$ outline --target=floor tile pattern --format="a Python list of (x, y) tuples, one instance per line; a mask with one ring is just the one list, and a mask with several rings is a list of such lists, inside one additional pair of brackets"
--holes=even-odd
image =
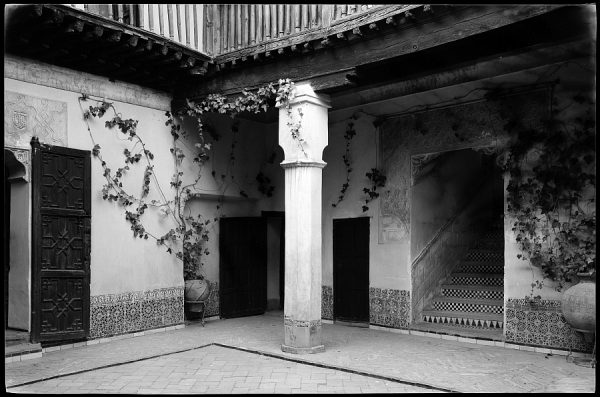
[(184, 328), (105, 343), (50, 352), (41, 358), (5, 364), (5, 386), (9, 387), (26, 382), (117, 363), (195, 348), (212, 343), (219, 343), (251, 349), (302, 361), (376, 374), (397, 379), (466, 392), (536, 392), (567, 387), (571, 390), (593, 392), (595, 388), (595, 369), (582, 367), (566, 361), (564, 356), (548, 354), (414, 335), (408, 335), (379, 330), (330, 324), (323, 324), (322, 336), (326, 351), (318, 354), (298, 355), (280, 352), (283, 339), (283, 312), (271, 312), (264, 315), (207, 322), (203, 328), (200, 324), (191, 324)]
[(410, 393), (436, 391), (391, 381), (269, 357), (262, 355), (215, 346), (210, 346), (203, 348), (189, 351), (54, 379), (15, 388), (9, 391), (22, 392), (55, 394), (70, 393), (130, 393), (153, 394), (182, 394), (195, 393), (218, 394), (275, 393), (279, 394), (306, 393)]

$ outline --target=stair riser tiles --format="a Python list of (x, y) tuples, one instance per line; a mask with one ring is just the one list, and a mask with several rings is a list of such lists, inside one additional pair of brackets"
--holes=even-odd
[(490, 305), (476, 304), (464, 303), (446, 302), (442, 302), (434, 301), (433, 305), (435, 310), (446, 311), (457, 311), (464, 312), (483, 313), (487, 313), (502, 314), (504, 310), (503, 311), (503, 306)]
[(503, 291), (485, 290), (477, 290), (455, 289), (448, 289), (442, 288), (442, 296), (461, 298), (466, 299), (503, 299), (504, 295)]
[(499, 286), (503, 286), (503, 278), (491, 278), (475, 277), (458, 277), (452, 276), (452, 281), (454, 284), (469, 285), (478, 285)]

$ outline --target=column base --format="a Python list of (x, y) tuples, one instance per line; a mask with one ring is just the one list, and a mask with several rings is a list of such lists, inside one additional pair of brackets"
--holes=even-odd
[(283, 352), (297, 354), (308, 354), (321, 353), (325, 351), (325, 349), (324, 345), (320, 345), (308, 348), (298, 347), (289, 346), (282, 344), (281, 349)]

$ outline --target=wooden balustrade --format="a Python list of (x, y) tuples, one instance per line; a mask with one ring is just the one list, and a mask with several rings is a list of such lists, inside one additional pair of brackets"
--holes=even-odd
[(338, 4), (326, 5), (318, 4), (138, 4), (71, 4), (70, 6), (103, 16), (125, 24), (145, 29), (197, 50), (213, 55), (218, 55), (304, 32), (327, 28), (347, 18), (380, 6), (372, 5), (352, 4), (348, 5)]
[(204, 38), (205, 28), (203, 23), (205, 5), (201, 4), (70, 4), (70, 6), (103, 16), (125, 24), (141, 28), (158, 34), (191, 48), (204, 52)]
[(350, 5), (294, 4), (222, 4), (217, 5), (207, 5), (205, 10), (206, 22), (205, 48), (208, 53), (215, 55), (237, 50), (307, 31), (327, 28), (342, 19), (368, 10), (378, 6), (354, 4)]

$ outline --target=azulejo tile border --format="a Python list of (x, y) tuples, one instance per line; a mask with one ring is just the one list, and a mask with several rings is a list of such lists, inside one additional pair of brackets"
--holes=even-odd
[(211, 295), (210, 295), (205, 309), (206, 311), (204, 315), (205, 317), (218, 316), (220, 315), (220, 307), (219, 286), (219, 282), (210, 282), (211, 286), (210, 285), (211, 291)]
[(322, 288), (321, 315), (322, 319), (333, 320), (333, 287), (325, 285), (323, 285)]
[(410, 291), (404, 290), (373, 288), (372, 286), (369, 290), (370, 324), (396, 328), (408, 328), (410, 321)]
[(583, 352), (591, 352), (594, 346), (590, 343), (586, 342), (582, 334), (574, 330), (566, 321), (560, 310), (560, 300), (541, 300), (532, 304), (523, 299), (516, 299), (508, 298), (506, 305), (506, 341), (534, 345), (553, 347), (563, 349), (570, 349)]
[(104, 337), (184, 323), (184, 287), (173, 287), (147, 291), (140, 291), (96, 296), (92, 296), (90, 300), (90, 338)]

